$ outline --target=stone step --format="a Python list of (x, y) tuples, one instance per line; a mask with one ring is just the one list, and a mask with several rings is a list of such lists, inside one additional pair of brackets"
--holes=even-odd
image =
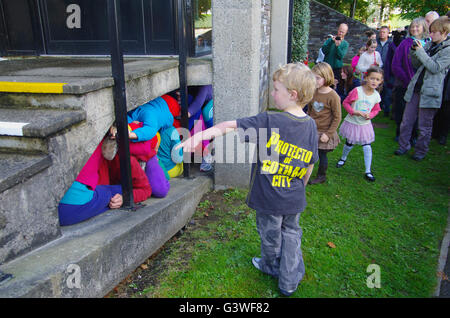
[(175, 178), (170, 180), (171, 189), (167, 197), (161, 199), (151, 198), (143, 202), (144, 206), (136, 211), (118, 210), (111, 210), (79, 224), (62, 228), (62, 236), (42, 247), (0, 266), (0, 271), (13, 275), (13, 278), (0, 285), (0, 298), (33, 297), (47, 298), (52, 297), (103, 297), (182, 228), (189, 221), (203, 195), (212, 189), (212, 179), (204, 175), (198, 175), (191, 178)]
[(0, 108), (0, 135), (27, 137), (32, 137), (45, 138), (82, 121), (86, 119), (86, 113), (82, 110), (65, 110), (33, 109), (10, 109)]
[(26, 155), (10, 154), (0, 153), (0, 193), (30, 178), (39, 172), (49, 167), (53, 163), (49, 155)]
[(0, 150), (4, 152), (47, 152), (47, 145), (45, 139), (87, 119), (86, 114), (84, 110), (61, 110), (39, 109), (12, 109), (0, 108)]
[[(29, 59), (4, 61), (0, 64), (0, 107), (18, 108), (25, 107), (82, 108), (84, 103), (84, 97), (90, 93), (112, 87), (114, 83), (111, 72), (111, 63), (109, 58), (38, 57)], [(178, 70), (178, 57), (152, 57), (140, 58), (125, 57), (124, 62), (125, 77), (127, 88), (127, 100), (129, 110), (179, 87)], [(212, 83), (212, 62), (210, 57), (188, 58), (187, 75), (188, 85), (207, 85)]]

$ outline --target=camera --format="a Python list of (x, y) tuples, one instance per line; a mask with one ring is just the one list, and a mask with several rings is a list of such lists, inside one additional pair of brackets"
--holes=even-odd
[(417, 48), (418, 46), (418, 44), (416, 40), (415, 40), (412, 45), (413, 48)]
[(338, 41), (342, 39), (338, 36), (336, 36), (335, 39), (336, 40)]

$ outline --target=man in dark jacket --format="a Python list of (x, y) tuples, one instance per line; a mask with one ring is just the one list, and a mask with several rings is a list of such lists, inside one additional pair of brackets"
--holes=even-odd
[(392, 101), (392, 86), (391, 79), (387, 75), (391, 73), (386, 71), (386, 67), (390, 69), (389, 63), (386, 63), (388, 54), (389, 47), (392, 41), (389, 37), (389, 26), (382, 26), (379, 31), (377, 42), (377, 46), (376, 50), (380, 53), (383, 64), (384, 76), (384, 80), (383, 89), (381, 95), (381, 105), (380, 105), (384, 112), (385, 116), (389, 116), (390, 108)]

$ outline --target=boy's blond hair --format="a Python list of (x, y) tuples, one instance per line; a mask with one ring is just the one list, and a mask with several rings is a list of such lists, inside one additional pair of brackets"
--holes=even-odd
[(448, 17), (446, 15), (435, 20), (431, 23), (429, 28), (431, 32), (432, 31), (436, 31), (441, 33), (442, 34), (449, 34), (450, 32), (450, 22)]
[(316, 74), (324, 79), (324, 86), (333, 86), (334, 84), (334, 75), (333, 71), (331, 67), (328, 63), (324, 62), (320, 62), (313, 66), (312, 71), (312, 72)]
[(310, 102), (314, 95), (316, 84), (315, 76), (310, 69), (306, 65), (299, 63), (291, 63), (281, 66), (273, 75), (272, 80), (281, 82), (287, 89), (289, 91), (296, 91), (298, 98), (297, 103), (299, 106), (303, 106)]

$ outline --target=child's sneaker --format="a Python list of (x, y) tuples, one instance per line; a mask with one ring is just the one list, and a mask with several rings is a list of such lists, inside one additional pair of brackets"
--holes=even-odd
[(212, 163), (213, 159), (211, 154), (208, 154), (202, 158), (202, 162), (200, 166), (200, 171), (205, 172), (211, 171), (212, 169)]
[(252, 259), (252, 263), (254, 266), (254, 267), (260, 271), (262, 271), (261, 268), (260, 263), (261, 259), (257, 257), (253, 257)]
[(346, 161), (347, 160), (343, 160), (342, 158), (340, 159), (339, 159), (336, 165), (337, 168), (340, 168), (344, 166)]
[(280, 292), (284, 295), (288, 297), (292, 295), (296, 290), (295, 289), (293, 290), (285, 290), (280, 288)]
[(368, 181), (373, 182), (375, 181), (375, 178), (371, 172), (367, 172), (369, 173), (365, 173), (365, 177)]
[(260, 262), (261, 260), (261, 258), (255, 257), (252, 258), (252, 263), (255, 268), (264, 273), (270, 275), (274, 277), (279, 277), (275, 274), (266, 272), (262, 270)]

